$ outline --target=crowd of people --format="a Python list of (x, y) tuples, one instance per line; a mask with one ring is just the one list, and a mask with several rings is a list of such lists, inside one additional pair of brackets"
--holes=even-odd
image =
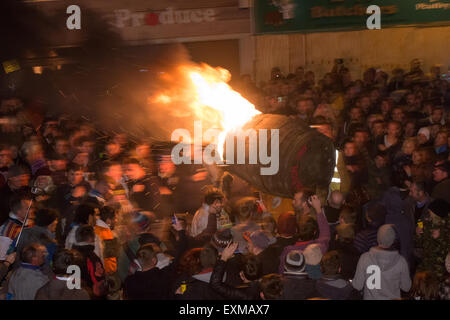
[(238, 89), (264, 113), (278, 113), (306, 123), (332, 139), (338, 152), (337, 171), (340, 181), (338, 186), (331, 184), (328, 198), (320, 199), (315, 190), (297, 190), (292, 200), (292, 211), (278, 213), (270, 212), (261, 197), (256, 197), (251, 187), (227, 172), (220, 174), (203, 165), (175, 166), (170, 159), (170, 152), (159, 151), (149, 140), (136, 141), (123, 132), (104, 137), (88, 120), (70, 118), (63, 114), (34, 114), (26, 102), (15, 96), (2, 98), (0, 109), (0, 299), (13, 300), (100, 300), (111, 299), (190, 300), (329, 299), (344, 300), (379, 299), (446, 300), (450, 299), (450, 136), (450, 84), (435, 67), (426, 75), (416, 60), (412, 62), (410, 71), (394, 70), (391, 77), (384, 71), (371, 68), (365, 71), (362, 80), (354, 80), (342, 61), (336, 60), (333, 70), (316, 83), (314, 72), (298, 67), (295, 74), (283, 75), (278, 67), (273, 69), (270, 81), (257, 86), (244, 76)]

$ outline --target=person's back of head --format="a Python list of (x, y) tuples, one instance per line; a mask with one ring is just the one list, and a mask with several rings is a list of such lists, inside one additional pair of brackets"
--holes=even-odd
[(177, 270), (178, 274), (186, 276), (192, 276), (199, 273), (202, 269), (202, 264), (200, 260), (201, 252), (202, 252), (202, 248), (193, 248), (184, 253), (180, 259)]
[(380, 225), (384, 224), (385, 219), (386, 215), (387, 212), (385, 207), (379, 203), (377, 202), (378, 203), (371, 204), (367, 207), (366, 218), (368, 222), (376, 226), (380, 226)]
[(260, 279), (262, 275), (262, 266), (261, 261), (257, 256), (251, 255), (244, 255), (241, 261), (242, 265), (241, 264), (242, 274), (246, 280), (250, 281), (254, 281)]
[(319, 231), (319, 227), (316, 219), (308, 215), (306, 216), (301, 216), (298, 222), (298, 234), (299, 240), (304, 241), (310, 241), (316, 239), (318, 236)]
[(337, 241), (342, 244), (352, 244), (355, 237), (355, 225), (353, 224), (339, 224), (336, 228), (337, 237)]
[(114, 220), (116, 215), (115, 209), (113, 207), (107, 206), (103, 206), (105, 207), (100, 208), (100, 219), (105, 222), (109, 219), (110, 220)]
[[(38, 243), (30, 243), (30, 244), (24, 247), (21, 253), (21, 259), (24, 263), (36, 265), (36, 261), (38, 261), (34, 258), (39, 258), (39, 256), (42, 252), (46, 251), (46, 248), (42, 245)], [(41, 265), (44, 261), (39, 261), (37, 265)]]
[(210, 245), (205, 245), (207, 246), (203, 247), (200, 253), (200, 262), (203, 268), (204, 269), (213, 268), (215, 265), (217, 261), (217, 251), (214, 247)]
[(414, 277), (412, 286), (410, 292), (410, 297), (417, 300), (421, 299), (426, 300), (432, 300), (438, 298), (439, 288), (439, 282), (437, 278), (433, 272), (427, 271), (417, 272)]
[(338, 251), (334, 250), (326, 253), (323, 256), (320, 263), (322, 272), (325, 276), (332, 276), (336, 275), (340, 273), (341, 265), (341, 263)]
[(155, 252), (154, 248), (151, 244), (147, 244), (145, 245), (140, 247), (137, 252), (136, 255), (137, 258), (142, 267), (142, 269), (147, 269), (156, 266), (157, 262), (157, 252)]
[(339, 219), (341, 223), (350, 224), (355, 224), (357, 221), (357, 215), (356, 210), (348, 206), (344, 206), (341, 210), (340, 212)]
[(81, 258), (80, 254), (76, 250), (60, 249), (53, 256), (53, 260), (52, 269), (56, 276), (63, 276), (69, 274), (71, 274), (68, 269), (71, 266), (81, 266)]
[(331, 194), (329, 199), (328, 202), (331, 208), (332, 207), (338, 209), (340, 209), (343, 204), (345, 199), (343, 195), (340, 191), (336, 190), (334, 190)]
[(298, 227), (296, 219), (295, 213), (291, 211), (287, 211), (289, 212), (284, 212), (278, 217), (277, 226), (277, 230), (280, 236), (287, 237), (291, 237), (297, 234), (298, 231)]
[(22, 193), (13, 194), (9, 202), (9, 206), (12, 213), (16, 214), (23, 209), (23, 203), (22, 201), (26, 200), (30, 200), (32, 199), (31, 194), (20, 192)]
[(47, 227), (53, 223), (57, 218), (58, 216), (56, 211), (52, 209), (42, 208), (44, 209), (39, 209), (35, 214), (35, 216), (34, 221), (35, 225), (42, 227)]
[(75, 212), (74, 223), (79, 224), (89, 224), (90, 220), (91, 219), (95, 218), (95, 208), (93, 205), (87, 204), (81, 204), (76, 208)]
[(92, 226), (88, 225), (82, 225), (77, 229), (75, 237), (78, 244), (94, 244), (95, 238), (95, 234), (94, 229)]
[(281, 275), (277, 274), (270, 274), (263, 276), (260, 282), (261, 295), (260, 293), (260, 295), (262, 299), (267, 300), (275, 300), (280, 298), (283, 292), (283, 279)]

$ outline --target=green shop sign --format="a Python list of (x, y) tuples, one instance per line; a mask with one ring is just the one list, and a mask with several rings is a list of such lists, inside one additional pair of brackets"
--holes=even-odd
[(271, 33), (300, 32), (315, 32), (335, 30), (350, 30), (365, 29), (367, 20), (370, 15), (365, 12), (370, 5), (378, 5), (381, 10), (381, 28), (389, 26), (414, 25), (439, 25), (450, 24), (450, 0), (255, 0), (254, 15), (256, 34)]

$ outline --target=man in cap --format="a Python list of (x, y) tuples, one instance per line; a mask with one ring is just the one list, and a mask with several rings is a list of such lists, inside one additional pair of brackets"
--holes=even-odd
[(401, 298), (401, 291), (408, 292), (411, 287), (411, 281), (407, 260), (396, 250), (392, 249), (396, 236), (396, 232), (393, 224), (384, 224), (378, 231), (377, 237), (378, 247), (373, 247), (367, 252), (360, 257), (352, 284), (356, 290), (364, 290), (363, 294), (364, 300), (389, 300)]

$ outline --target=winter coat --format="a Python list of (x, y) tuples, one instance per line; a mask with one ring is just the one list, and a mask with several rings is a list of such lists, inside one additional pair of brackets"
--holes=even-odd
[(20, 267), (13, 272), (8, 282), (8, 291), (7, 300), (34, 300), (35, 295), (38, 289), (39, 289), (49, 281), (49, 277), (42, 272), (40, 267), (36, 266), (26, 263), (21, 263)]
[(212, 273), (212, 269), (211, 271), (201, 273), (194, 275), (185, 281), (179, 283), (180, 285), (184, 284), (186, 289), (182, 295), (177, 295), (176, 298), (182, 300), (222, 300), (223, 298), (222, 296), (212, 289), (210, 285), (209, 285)]
[(223, 283), (223, 279), (226, 266), (226, 262), (220, 259), (216, 264), (213, 270), (210, 281), (210, 287), (217, 293), (221, 295), (224, 299), (233, 300), (260, 300), (260, 294), (259, 283), (255, 281), (248, 284), (242, 287), (236, 288), (227, 285)]
[(371, 222), (366, 229), (363, 230), (357, 233), (353, 242), (353, 246), (357, 249), (360, 254), (367, 252), (373, 247), (378, 245), (377, 238), (377, 233), (379, 228), (382, 224), (375, 222)]
[[(355, 289), (359, 291), (364, 289), (363, 300), (380, 300), (401, 299), (401, 290), (406, 292), (410, 290), (411, 286), (411, 278), (410, 278), (408, 265), (404, 257), (400, 255), (398, 251), (394, 251), (384, 250), (375, 246), (362, 255), (358, 262), (357, 269), (352, 284)], [(371, 289), (367, 287), (367, 280), (370, 276), (372, 278), (377, 274), (367, 269), (371, 265), (379, 267), (380, 271), (380, 287)], [(372, 282), (376, 284), (376, 281)]]
[(350, 282), (344, 279), (339, 275), (332, 276), (324, 275), (321, 279), (317, 280), (316, 285), (316, 289), (321, 297), (326, 299), (335, 300), (357, 300), (361, 299), (360, 294), (355, 290)]
[(108, 274), (116, 273), (117, 269), (118, 243), (111, 230), (108, 225), (104, 222), (99, 219), (96, 221), (96, 225), (94, 229), (96, 234), (100, 240), (102, 244), (104, 261), (105, 272)]
[(54, 278), (48, 282), (42, 287), (38, 290), (35, 296), (35, 300), (91, 300), (88, 293), (84, 288), (79, 289), (73, 288), (75, 289), (69, 289), (67, 285), (67, 281)]
[(440, 198), (450, 202), (450, 178), (448, 178), (438, 183), (433, 189), (431, 194), (431, 198), (436, 199)]
[(169, 288), (170, 289), (174, 271), (172, 264), (162, 269), (155, 267), (147, 271), (137, 271), (125, 279), (124, 286), (124, 297), (129, 300), (167, 300), (170, 296)]
[(407, 205), (407, 201), (403, 200), (401, 196), (400, 191), (397, 187), (391, 187), (384, 195), (381, 204), (385, 206), (387, 213), (385, 219), (385, 224), (394, 224), (400, 243), (400, 253), (406, 260), (409, 266), (412, 266), (414, 247), (415, 226), (411, 218), (414, 214), (411, 212), (407, 212), (407, 209), (411, 211), (411, 207)]
[(283, 292), (281, 298), (283, 300), (303, 300), (312, 298), (319, 297), (319, 294), (316, 289), (316, 280), (310, 279), (306, 273), (299, 274), (289, 273), (284, 273), (284, 281)]
[(341, 274), (342, 278), (346, 280), (353, 278), (355, 273), (357, 264), (361, 254), (354, 246), (352, 242), (346, 242), (336, 241), (333, 248), (330, 247), (330, 251), (332, 250), (336, 250), (338, 251), (341, 263), (341, 269), (342, 267)]
[(105, 271), (101, 260), (94, 251), (94, 245), (82, 243), (77, 244), (79, 245), (74, 245), (73, 249), (78, 251), (82, 254), (83, 260), (81, 266), (81, 279), (89, 289), (92, 289), (93, 297), (97, 298), (102, 297), (106, 295), (105, 278)]

